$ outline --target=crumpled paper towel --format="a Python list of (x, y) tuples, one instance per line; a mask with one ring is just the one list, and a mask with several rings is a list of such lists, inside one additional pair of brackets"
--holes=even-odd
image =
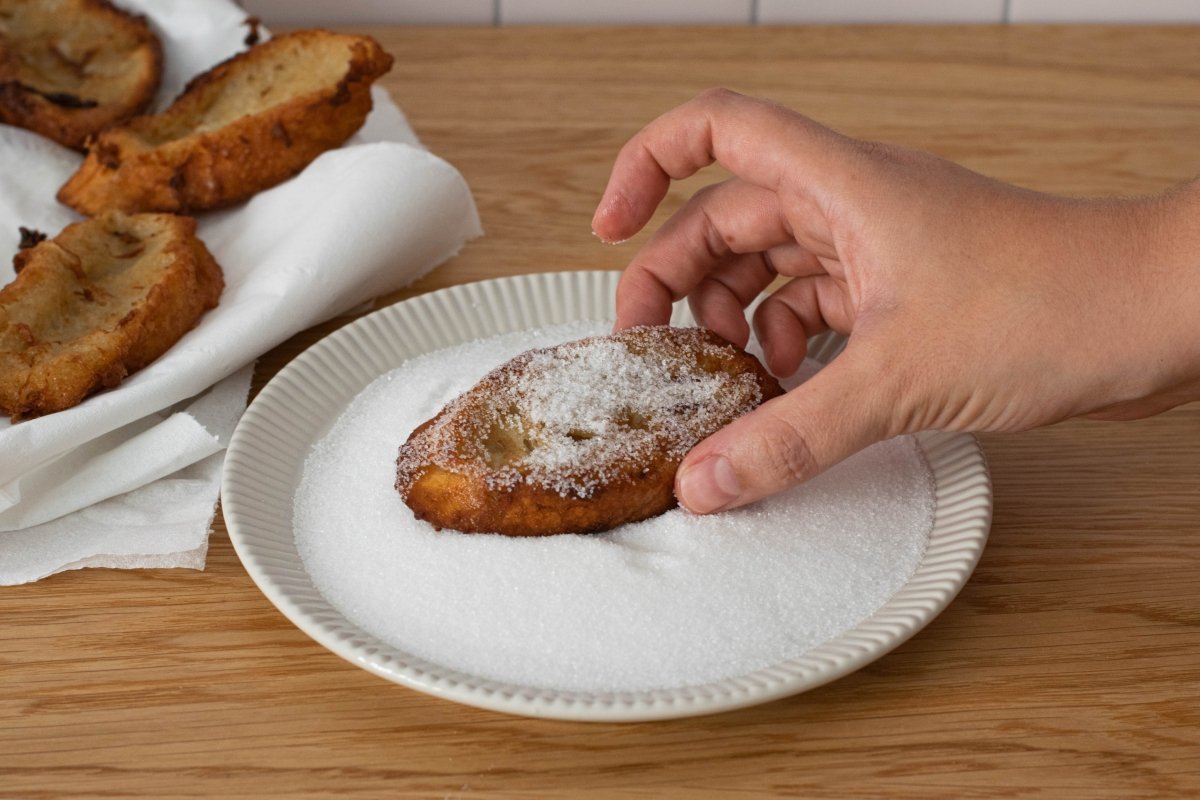
[[(218, 490), (224, 448), (245, 405), (254, 359), (295, 333), (409, 283), (456, 253), (465, 241), (483, 233), (469, 189), (458, 171), (422, 148), (399, 109), (381, 88), (374, 88), (375, 108), (364, 126), (343, 148), (322, 155), (298, 176), (232, 209), (200, 215), (198, 233), (224, 269), (226, 286), (218, 306), (165, 355), (112, 390), (95, 395), (73, 409), (14, 424), (0, 416), (0, 585), (28, 582), (62, 570), (89, 566), (202, 568)], [(54, 200), (56, 191), (80, 163), (81, 156), (27, 131), (0, 125), (0, 260), (17, 251), (19, 225), (53, 235), (80, 217)], [(191, 77), (244, 48), (246, 12), (227, 0), (119, 0), (118, 5), (147, 16), (163, 41), (166, 74), (156, 105), (164, 108)], [(0, 262), (0, 285), (12, 279), (11, 265)]]

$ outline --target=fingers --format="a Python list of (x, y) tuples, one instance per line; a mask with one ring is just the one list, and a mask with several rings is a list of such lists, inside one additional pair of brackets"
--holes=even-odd
[(691, 295), (707, 280), (712, 282), (701, 291), (701, 313), (713, 311), (707, 321), (720, 334), (723, 320), (732, 320), (733, 300), (738, 300), (737, 317), (742, 317), (741, 308), (770, 283), (774, 273), (762, 258), (738, 260), (741, 255), (760, 252), (791, 242), (791, 236), (773, 193), (736, 179), (709, 187), (697, 193), (657, 231), (626, 268), (617, 289), (617, 329), (643, 324), (660, 324), (668, 321), (672, 302)]
[(749, 339), (750, 329), (743, 310), (773, 281), (775, 274), (760, 253), (731, 257), (704, 278), (688, 296), (688, 303), (697, 324), (712, 330), (729, 341), (744, 347)]
[(893, 392), (881, 372), (870, 368), (870, 360), (856, 360), (850, 348), (815, 376), (787, 394), (770, 401), (697, 445), (686, 457), (677, 475), (676, 493), (681, 505), (695, 513), (709, 513), (746, 504), (808, 480), (868, 445), (892, 435), (891, 414)]
[(779, 288), (763, 301), (756, 310), (754, 317), (754, 329), (761, 345), (767, 366), (773, 374), (781, 376), (791, 375), (798, 369), (807, 353), (807, 338), (831, 329), (848, 334), (854, 325), (854, 303), (846, 283), (840, 278), (826, 274), (797, 278)]
[(743, 255), (731, 254), (709, 272), (688, 296), (689, 304), (698, 322), (720, 333), (716, 323), (731, 315), (737, 315), (743, 333), (741, 337), (725, 336), (731, 341), (744, 344), (748, 329), (742, 312), (780, 275), (792, 277), (825, 275), (826, 267), (819, 259), (793, 241), (761, 251)]
[[(716, 160), (738, 177), (697, 194), (667, 222), (628, 265), (617, 290), (618, 328), (668, 322), (673, 302), (688, 296), (699, 321), (735, 342), (744, 343), (748, 333), (743, 308), (780, 273), (798, 277), (777, 300), (767, 301), (756, 317), (774, 372), (792, 373), (804, 357), (806, 337), (834, 325), (845, 330), (853, 322), (848, 287), (836, 261), (836, 251), (823, 215), (840, 195), (835, 168), (848, 152), (845, 139), (799, 115), (760, 101), (720, 91), (710, 92), (660, 117), (638, 134), (621, 150), (593, 221), (593, 230), (606, 241), (624, 240), (642, 228), (664, 197), (671, 180), (684, 178)], [(850, 349), (809, 382), (730, 425), (693, 449), (679, 470), (675, 491), (684, 506), (700, 514), (742, 505), (808, 479), (885, 434), (891, 418), (882, 383)], [(826, 263), (838, 267), (837, 275), (828, 274)]]
[(853, 302), (839, 262), (820, 259), (792, 239), (785, 220), (780, 217), (775, 195), (736, 179), (701, 190), (664, 225), (628, 266), (617, 289), (618, 329), (641, 324), (660, 324), (669, 321), (672, 302), (686, 296), (698, 323), (744, 347), (750, 332), (743, 311), (779, 274), (794, 278), (766, 299), (756, 312), (754, 323), (769, 368), (779, 376), (793, 373), (806, 355), (806, 338), (829, 329), (848, 333), (853, 323)]
[(836, 140), (841, 137), (805, 117), (765, 101), (718, 89), (709, 91), (659, 117), (630, 139), (619, 153), (593, 219), (593, 229), (603, 241), (624, 241), (642, 228), (662, 200), (672, 180), (685, 178), (716, 161), (750, 184), (772, 191), (798, 168), (816, 170), (816, 159), (805, 157), (822, 140)]

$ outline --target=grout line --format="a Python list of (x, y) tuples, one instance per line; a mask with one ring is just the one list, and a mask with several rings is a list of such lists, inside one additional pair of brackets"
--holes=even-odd
[[(1012, 0), (1003, 0), (1002, 5), (1002, 11), (1001, 24), (1011, 24), (1012, 18)], [(496, 0), (498, 4), (500, 0)]]
[(750, 0), (750, 16), (749, 25), (759, 25), (760, 0)]
[(502, 23), (501, 12), (501, 4), (502, 0), (494, 0), (493, 15), (493, 19), (492, 23), (494, 27), (500, 27)]

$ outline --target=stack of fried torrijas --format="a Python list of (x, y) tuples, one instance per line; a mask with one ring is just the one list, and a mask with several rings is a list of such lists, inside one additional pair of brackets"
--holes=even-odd
[(0, 291), (0, 412), (16, 421), (72, 407), (162, 355), (218, 303), (223, 287), (222, 271), (197, 235), (194, 214), (238, 203), (299, 173), (317, 156), (344, 143), (362, 125), (371, 108), (370, 84), (391, 68), (392, 58), (371, 38), (315, 30), (300, 31), (257, 44), (257, 24), (249, 19), (248, 49), (195, 78), (162, 113), (145, 114), (162, 80), (163, 46), (145, 19), (122, 11), (103, 0), (0, 0), (0, 122), (19, 126), (85, 153), (81, 167), (59, 190), (57, 199), (87, 217), (52, 238), (27, 230), (13, 262), (17, 277)]

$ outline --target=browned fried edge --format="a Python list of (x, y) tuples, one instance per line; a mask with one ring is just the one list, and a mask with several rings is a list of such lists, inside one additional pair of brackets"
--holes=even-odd
[[(197, 324), (205, 312), (217, 305), (224, 286), (222, 271), (204, 243), (195, 236), (196, 222), (193, 218), (172, 216), (168, 222), (174, 228), (173, 239), (164, 249), (162, 257), (174, 257), (169, 270), (178, 278), (168, 282), (166, 278), (156, 282), (145, 301), (129, 311), (108, 334), (117, 344), (113, 357), (81, 369), (77, 362), (55, 372), (35, 364), (25, 373), (24, 380), (14, 394), (0, 393), (0, 412), (9, 415), (14, 422), (63, 410), (74, 406), (95, 392), (118, 385), (125, 377), (155, 360)], [(18, 275), (16, 281), (0, 290), (0, 298), (22, 280), (22, 267), (42, 248), (57, 246), (57, 237), (18, 253), (14, 260)], [(68, 226), (63, 232), (79, 226), (100, 224), (95, 219)]]
[[(0, 81), (0, 122), (28, 129), (73, 149), (84, 151), (89, 138), (105, 128), (124, 121), (144, 111), (152, 100), (160, 85), (163, 67), (163, 55), (161, 43), (144, 16), (129, 13), (104, 0), (82, 0), (88, 8), (87, 12), (112, 18), (113, 24), (131, 30), (139, 41), (139, 47), (146, 49), (151, 58), (151, 68), (143, 80), (138, 82), (136, 91), (120, 103), (99, 104), (92, 100), (68, 95), (44, 93), (17, 80)], [(0, 49), (6, 46), (0, 37)]]

